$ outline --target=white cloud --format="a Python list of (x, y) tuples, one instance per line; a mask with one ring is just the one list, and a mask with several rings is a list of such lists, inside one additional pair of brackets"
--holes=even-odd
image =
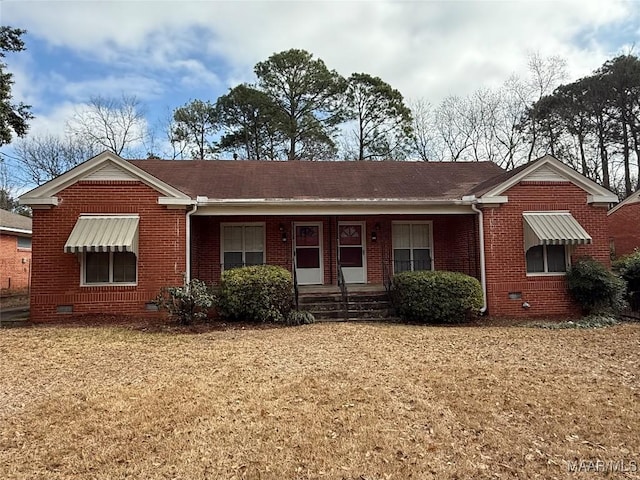
[(35, 117), (30, 123), (29, 136), (42, 136), (50, 134), (56, 136), (65, 136), (66, 123), (73, 115), (77, 110), (83, 108), (83, 104), (79, 103), (63, 102), (65, 103), (57, 104), (51, 111), (34, 111)]
[(604, 3), (597, 0), (530, 1), (348, 1), (141, 1), (45, 1), (5, 0), (1, 3), (3, 23), (28, 29), (30, 34), (44, 39), (52, 45), (63, 46), (106, 65), (119, 73), (80, 79), (49, 77), (33, 79), (44, 95), (52, 85), (70, 100), (77, 100), (88, 93), (117, 94), (124, 89), (143, 98), (159, 98), (169, 85), (179, 85), (186, 90), (201, 88), (211, 92), (211, 99), (239, 82), (253, 80), (252, 66), (275, 52), (291, 48), (305, 48), (344, 75), (359, 71), (379, 76), (410, 98), (423, 97), (435, 103), (448, 94), (466, 95), (481, 87), (500, 85), (513, 72), (525, 73), (527, 52), (539, 52), (542, 56), (559, 55), (567, 58), (570, 80), (588, 74), (625, 45), (632, 45), (640, 39), (636, 28), (635, 37), (608, 44), (603, 32), (622, 23), (637, 25), (639, 16), (633, 1), (613, 0)]
[(120, 97), (123, 92), (136, 97), (142, 100), (154, 98), (160, 95), (163, 89), (161, 84), (157, 80), (153, 78), (146, 77), (140, 74), (132, 74), (128, 75), (108, 75), (103, 77), (90, 79), (83, 81), (70, 81), (61, 78), (56, 81), (59, 91), (69, 98), (79, 101), (84, 101), (93, 96), (112, 97)]

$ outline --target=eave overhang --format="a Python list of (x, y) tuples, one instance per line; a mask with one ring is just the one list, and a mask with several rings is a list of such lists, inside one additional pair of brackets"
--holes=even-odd
[(0, 226), (0, 233), (5, 233), (14, 234), (18, 236), (29, 236), (33, 235), (31, 230), (15, 228), (3, 226)]
[(478, 203), (486, 205), (500, 205), (508, 202), (508, 197), (503, 194), (512, 187), (523, 181), (526, 181), (528, 177), (544, 168), (554, 172), (565, 181), (572, 183), (583, 190), (587, 193), (587, 204), (595, 206), (607, 206), (618, 201), (618, 197), (607, 189), (578, 173), (550, 155), (546, 155), (539, 160), (504, 182), (497, 185), (487, 192), (478, 198)]
[(59, 205), (59, 199), (56, 195), (66, 188), (78, 182), (91, 178), (91, 175), (106, 166), (111, 166), (121, 173), (115, 178), (105, 178), (105, 180), (134, 181), (143, 183), (159, 193), (158, 203), (165, 205), (189, 205), (195, 202), (185, 193), (143, 170), (113, 153), (106, 151), (80, 164), (61, 175), (19, 197), (19, 203), (37, 208), (50, 208)]
[(345, 199), (339, 198), (327, 199), (211, 199), (204, 197), (198, 197), (196, 216), (213, 215), (237, 215), (242, 214), (255, 215), (328, 215), (419, 214), (473, 214), (471, 207), (472, 202), (464, 200), (389, 199), (380, 198), (372, 199)]

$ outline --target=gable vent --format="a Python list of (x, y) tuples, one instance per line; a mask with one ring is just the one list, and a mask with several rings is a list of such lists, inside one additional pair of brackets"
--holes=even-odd
[(129, 173), (110, 162), (82, 178), (82, 180), (97, 181), (136, 181), (138, 179)]
[(541, 167), (535, 171), (526, 176), (523, 180), (524, 181), (555, 182), (565, 182), (570, 181), (547, 165)]

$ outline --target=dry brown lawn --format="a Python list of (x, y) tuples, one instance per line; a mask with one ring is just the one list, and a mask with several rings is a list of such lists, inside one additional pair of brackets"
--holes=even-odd
[[(640, 465), (640, 323), (590, 330), (549, 330), (513, 327), (431, 327), (378, 324), (319, 324), (295, 328), (210, 331), (198, 334), (150, 332), (126, 327), (37, 327), (0, 331), (0, 479), (205, 479), (361, 479), (640, 478), (633, 466)], [(601, 472), (569, 473), (568, 462), (591, 461)]]

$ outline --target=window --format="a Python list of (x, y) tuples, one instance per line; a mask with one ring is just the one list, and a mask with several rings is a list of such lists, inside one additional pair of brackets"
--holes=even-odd
[(17, 248), (20, 249), (29, 249), (29, 251), (32, 247), (32, 239), (29, 237), (17, 237)]
[(526, 253), (526, 257), (527, 273), (565, 273), (567, 266), (567, 259), (566, 250), (564, 245), (538, 245), (529, 248)]
[(261, 224), (228, 224), (222, 226), (222, 270), (250, 265), (260, 265), (264, 263), (264, 226)]
[(84, 284), (88, 285), (95, 284), (137, 283), (137, 259), (135, 254), (131, 252), (86, 252), (84, 255)]
[(393, 223), (393, 248), (394, 274), (405, 271), (428, 270), (432, 270), (431, 239), (431, 222), (423, 222), (421, 223)]

